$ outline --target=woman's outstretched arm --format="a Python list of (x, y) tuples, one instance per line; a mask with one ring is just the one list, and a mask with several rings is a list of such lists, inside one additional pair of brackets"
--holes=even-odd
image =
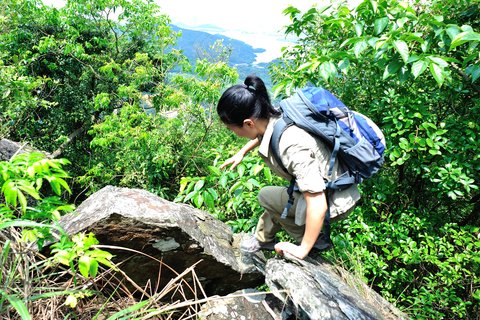
[(236, 154), (225, 161), (220, 167), (220, 169), (222, 169), (227, 166), (231, 164), (231, 168), (229, 169), (234, 169), (243, 159), (246, 154), (253, 149), (257, 147), (260, 143), (259, 138), (254, 138), (256, 139), (250, 140), (236, 153)]

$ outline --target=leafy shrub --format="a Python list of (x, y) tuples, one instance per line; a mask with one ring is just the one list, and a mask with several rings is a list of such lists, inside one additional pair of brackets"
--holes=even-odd
[[(3, 214), (3, 219), (8, 218), (21, 218), (26, 217), (31, 220), (38, 221), (42, 221), (56, 219), (60, 218), (60, 211), (66, 211), (71, 210), (71, 207), (65, 206), (59, 199), (63, 190), (71, 192), (69, 187), (65, 179), (70, 177), (62, 168), (62, 166), (71, 163), (65, 159), (47, 159), (44, 154), (35, 152), (18, 154), (9, 161), (4, 161), (0, 162), (0, 175), (1, 194), (4, 201), (0, 205), (0, 210)], [(39, 211), (29, 206), (27, 197), (37, 201), (35, 205), (44, 209)], [(43, 192), (55, 195), (47, 197)], [(49, 183), (49, 188), (43, 185)]]
[(279, 96), (289, 94), (294, 88), (310, 84), (325, 86), (335, 93), (349, 106), (372, 117), (384, 131), (387, 140), (386, 163), (383, 170), (372, 180), (362, 184), (363, 200), (352, 216), (338, 225), (336, 256), (386, 297), (416, 318), (429, 319), (476, 318), (478, 314), (479, 263), (478, 259), (479, 191), (479, 100), (480, 62), (478, 54), (480, 35), (478, 28), (479, 6), (467, 1), (427, 1), (403, 2), (395, 0), (365, 1), (354, 7), (341, 3), (312, 8), (303, 13), (291, 6), (284, 11), (291, 19), (291, 25), (287, 26), (286, 33), (300, 37), (298, 43), (285, 50), (281, 62), (272, 67), (273, 77), (278, 80), (276, 91)]
[[(62, 167), (70, 162), (64, 159), (47, 159), (43, 153), (24, 153), (15, 156), (8, 162), (4, 161), (0, 162), (0, 182), (1, 188), (0, 197), (5, 201), (0, 204), (0, 245), (2, 249), (2, 255), (0, 261), (2, 272), (0, 279), (0, 286), (6, 290), (0, 290), (0, 314), (12, 307), (25, 319), (30, 318), (26, 307), (28, 299), (33, 298), (28, 292), (35, 291), (34, 285), (43, 278), (27, 279), (31, 265), (42, 264), (46, 263), (50, 268), (59, 263), (69, 267), (75, 280), (78, 276), (77, 271), (85, 278), (93, 277), (97, 275), (99, 263), (112, 267), (112, 254), (94, 247), (98, 243), (93, 234), (86, 235), (80, 234), (71, 237), (64, 232), (57, 222), (62, 213), (73, 211), (74, 206), (65, 203), (61, 196), (63, 192), (71, 192), (65, 179), (69, 177)], [(37, 262), (31, 261), (28, 247), (30, 243), (36, 244), (40, 250), (47, 244), (52, 242), (57, 242), (51, 246), (53, 258), (42, 258), (46, 261)], [(17, 267), (24, 263), (26, 274), (17, 272)], [(22, 248), (23, 256), (18, 258), (18, 248)], [(62, 295), (70, 295), (70, 291), (60, 293)], [(21, 237), (14, 237), (20, 231)], [(8, 229), (8, 234), (2, 231)], [(9, 301), (5, 306), (4, 301)]]
[(396, 304), (417, 319), (439, 319), (468, 318), (478, 313), (480, 298), (480, 227), (461, 227), (454, 223), (446, 224), (436, 232), (432, 230), (434, 226), (430, 221), (416, 217), (412, 212), (406, 212), (396, 216), (390, 216), (378, 221), (368, 220), (362, 217), (362, 209), (358, 207), (353, 215), (335, 226), (333, 241), (336, 245), (331, 257), (341, 261), (388, 299)]
[[(273, 175), (271, 171), (263, 162), (259, 157), (254, 154), (246, 156), (243, 160), (235, 169), (231, 170), (228, 168), (221, 170), (216, 166), (221, 159), (224, 159), (226, 153), (223, 148), (218, 148), (212, 152), (217, 155), (213, 162), (213, 166), (209, 166), (209, 175), (200, 177), (185, 177), (181, 179), (180, 188), (179, 193), (175, 201), (180, 202), (189, 203), (196, 207), (208, 211), (220, 220), (225, 221), (231, 226), (234, 232), (245, 231), (250, 231), (256, 224), (263, 210), (258, 203), (257, 196), (259, 190), (266, 185), (271, 185), (279, 182), (279, 178)], [(237, 152), (232, 150), (231, 155)]]

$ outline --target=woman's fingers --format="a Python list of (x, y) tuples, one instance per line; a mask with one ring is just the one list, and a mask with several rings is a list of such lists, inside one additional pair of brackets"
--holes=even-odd
[(275, 248), (276, 253), (277, 253), (284, 256), (285, 252), (299, 259), (304, 259), (308, 254), (309, 253), (305, 251), (303, 247), (287, 242), (280, 242), (276, 244), (274, 248)]

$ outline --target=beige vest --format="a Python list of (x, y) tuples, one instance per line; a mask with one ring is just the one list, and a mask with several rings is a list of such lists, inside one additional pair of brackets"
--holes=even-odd
[[(331, 151), (320, 139), (312, 136), (304, 130), (294, 126), (288, 127), (281, 136), (279, 147), (280, 155), (283, 163), (289, 174), (285, 173), (275, 160), (269, 146), (273, 131), (274, 124), (278, 121), (278, 117), (270, 119), (264, 135), (260, 139), (259, 153), (266, 163), (275, 173), (289, 181), (295, 176), (297, 186), (300, 192), (321, 192), (325, 190), (325, 179), (329, 180), (334, 180), (345, 171), (337, 161), (331, 177), (327, 177), (329, 162)], [(356, 184), (345, 190), (329, 192), (328, 197), (331, 219), (347, 213), (351, 211), (355, 204), (360, 199), (360, 195)], [(302, 196), (298, 200), (295, 217), (295, 224), (300, 225), (305, 224), (306, 206), (306, 202)]]

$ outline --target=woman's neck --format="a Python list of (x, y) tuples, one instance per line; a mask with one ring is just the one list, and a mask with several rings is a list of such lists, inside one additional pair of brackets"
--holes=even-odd
[(265, 132), (269, 122), (269, 119), (258, 119), (254, 121), (257, 128), (258, 134), (258, 136), (263, 136)]

